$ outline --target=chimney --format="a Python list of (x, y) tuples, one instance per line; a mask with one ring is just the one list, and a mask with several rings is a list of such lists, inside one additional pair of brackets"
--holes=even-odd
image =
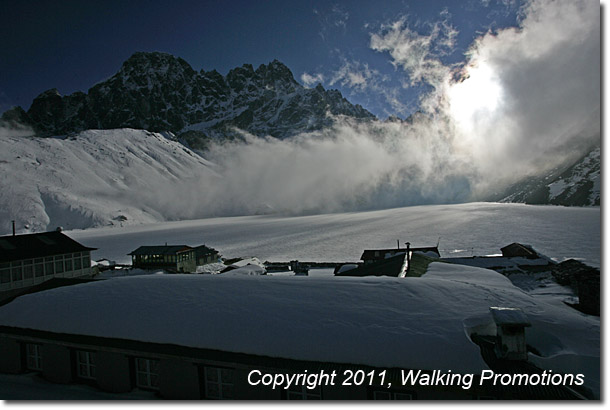
[(12, 233), (14, 237), (16, 234), (15, 220), (12, 220)]
[(490, 311), (497, 327), (497, 331), (495, 351), (497, 357), (502, 359), (527, 361), (527, 348), (525, 336), (525, 327), (532, 326), (525, 313), (520, 308), (494, 307), (490, 307)]
[(410, 251), (410, 242), (406, 242), (406, 248), (407, 266), (407, 275), (410, 271), (410, 264), (411, 260)]

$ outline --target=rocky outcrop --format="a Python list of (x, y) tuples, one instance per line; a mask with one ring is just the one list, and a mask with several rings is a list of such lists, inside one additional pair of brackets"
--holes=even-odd
[(529, 177), (515, 184), (502, 193), (490, 199), (501, 202), (517, 202), (531, 204), (544, 204), (570, 206), (599, 206), (601, 194), (601, 150), (600, 145), (592, 148), (589, 152), (575, 162), (555, 169), (546, 174)]
[(337, 90), (326, 90), (320, 85), (312, 89), (305, 88), (296, 81), (288, 67), (276, 60), (255, 68), (248, 64), (232, 69), (224, 77), (216, 71), (196, 71), (184, 60), (165, 53), (150, 53), (138, 52), (131, 56), (114, 76), (91, 87), (87, 93), (79, 92), (64, 97), (55, 89), (48, 90), (36, 97), (27, 113), (18, 107), (4, 115), (16, 116), (31, 126), (42, 136), (63, 135), (88, 129), (134, 128), (152, 131), (171, 131), (177, 134), (195, 130), (200, 134), (186, 134), (185, 139), (193, 140), (194, 145), (206, 145), (199, 140), (212, 137), (223, 138), (237, 135), (235, 128), (257, 135), (284, 138), (306, 131), (317, 130), (332, 124), (336, 115), (365, 120), (376, 118), (360, 106), (351, 104)]

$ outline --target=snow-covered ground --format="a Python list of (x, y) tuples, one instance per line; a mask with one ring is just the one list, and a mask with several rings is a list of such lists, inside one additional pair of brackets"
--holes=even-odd
[(394, 248), (398, 239), (403, 247), (405, 242), (410, 241), (412, 246), (434, 246), (439, 239), (441, 256), (450, 257), (498, 254), (501, 248), (515, 241), (531, 245), (539, 252), (557, 261), (574, 258), (596, 267), (600, 267), (601, 231), (600, 208), (574, 208), (496, 203), (471, 203), (451, 205), (429, 205), (374, 211), (287, 217), (268, 215), (214, 218), (125, 227), (104, 228), (67, 231), (69, 236), (87, 246), (100, 248), (93, 252), (93, 259), (106, 258), (121, 263), (131, 263), (128, 253), (142, 245), (182, 244), (191, 245), (205, 244), (216, 249), (226, 258), (256, 256), (262, 261), (287, 261), (295, 259), (302, 261), (358, 261), (363, 250), (369, 248)]

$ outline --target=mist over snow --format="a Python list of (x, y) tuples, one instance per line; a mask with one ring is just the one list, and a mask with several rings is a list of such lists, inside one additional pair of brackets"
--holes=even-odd
[[(247, 208), (255, 204), (261, 210), (301, 213), (368, 209), (431, 203), (448, 203), (481, 200), (524, 177), (545, 171), (579, 157), (600, 140), (600, 12), (598, 3), (583, 1), (560, 2), (541, 0), (527, 3), (522, 10), (519, 27), (487, 32), (476, 39), (462, 64), (444, 65), (441, 60), (452, 49), (457, 31), (450, 23), (450, 15), (442, 11), (439, 22), (431, 23), (427, 34), (420, 34), (402, 17), (370, 34), (370, 48), (389, 56), (392, 64), (405, 75), (404, 87), (425, 82), (432, 90), (421, 98), (420, 110), (407, 122), (396, 121), (357, 123), (338, 118), (334, 127), (314, 134), (305, 134), (286, 140), (246, 136), (245, 141), (213, 146), (210, 154), (223, 170), (225, 194), (238, 200), (231, 203), (233, 212), (252, 212)], [(339, 75), (361, 89), (373, 86), (370, 74), (344, 69)]]

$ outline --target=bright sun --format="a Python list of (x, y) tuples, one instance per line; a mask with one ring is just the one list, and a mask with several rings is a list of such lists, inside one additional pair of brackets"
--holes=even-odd
[(502, 99), (502, 88), (497, 77), (491, 67), (488, 64), (480, 63), (475, 66), (467, 67), (467, 78), (462, 81), (451, 86), (448, 93), (450, 105), (451, 114), (458, 124), (465, 128), (465, 131), (471, 131), (479, 121), (484, 120), (491, 116), (497, 109)]

